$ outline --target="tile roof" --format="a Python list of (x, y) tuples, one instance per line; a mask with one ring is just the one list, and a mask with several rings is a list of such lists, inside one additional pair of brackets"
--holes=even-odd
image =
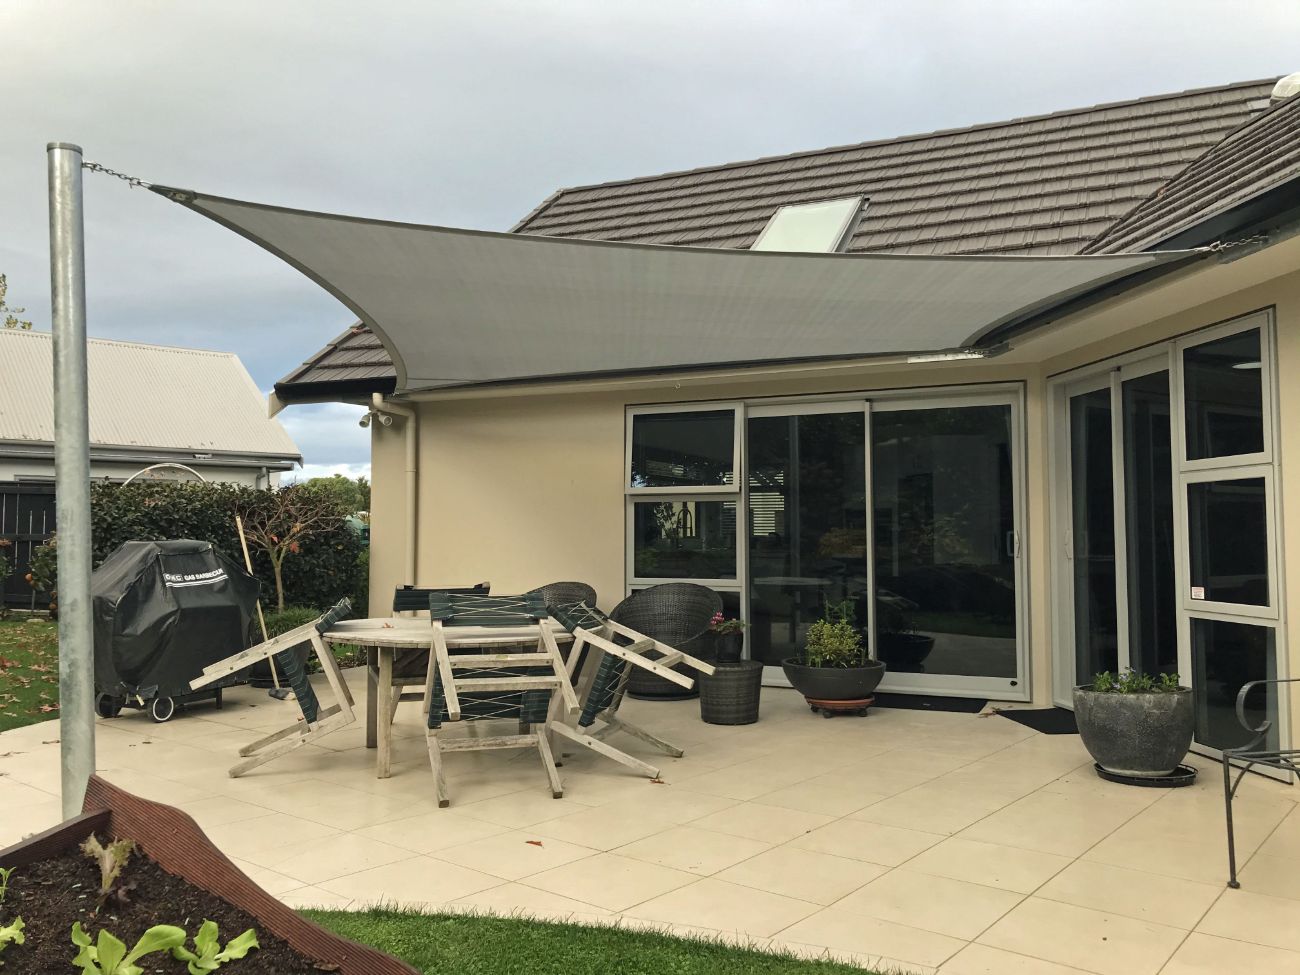
[[(1056, 255), (1079, 253), (1231, 134), (1245, 126), (1266, 108), (1276, 77), (1118, 102), (1001, 122), (559, 190), (512, 228), (519, 233), (675, 245), (747, 249), (779, 206), (852, 195), (869, 197), (865, 214), (847, 249), (861, 253)], [(275, 385), (284, 400), (394, 389), (396, 373), (381, 343), (359, 322)]]
[(850, 252), (1029, 254), (1073, 254), (1265, 105), (1275, 78), (1145, 98), (1008, 121), (563, 190), (555, 194), (513, 229), (522, 233), (664, 244), (748, 248), (778, 206), (859, 194), (869, 197), (866, 213), (848, 248)]
[(1084, 249), (1084, 253), (1111, 253), (1148, 249), (1235, 207), (1241, 206), (1300, 176), (1300, 95), (1294, 95), (1272, 105), (1268, 110), (1250, 119), (1163, 184)]

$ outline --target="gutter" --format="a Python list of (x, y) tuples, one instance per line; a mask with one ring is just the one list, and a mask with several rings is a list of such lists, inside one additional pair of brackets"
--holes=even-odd
[(363, 420), (363, 425), (369, 425), (372, 419), (379, 418), (381, 426), (389, 426), (393, 415), (404, 417), (405, 453), (405, 477), (406, 499), (405, 511), (406, 533), (406, 548), (404, 558), (403, 585), (416, 585), (416, 573), (418, 546), (418, 422), (416, 410), (412, 407), (387, 401), (382, 393), (373, 393), (371, 399), (371, 410)]

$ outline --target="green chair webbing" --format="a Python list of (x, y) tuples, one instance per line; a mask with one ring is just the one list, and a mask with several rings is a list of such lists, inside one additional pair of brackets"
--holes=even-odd
[(315, 722), (319, 714), (320, 704), (308, 677), (306, 670), (300, 663), (293, 651), (295, 647), (274, 654), (274, 662), (282, 679), (293, 690), (304, 719), (309, 723)]
[(428, 606), (431, 619), (440, 620), (447, 626), (506, 626), (535, 624), (549, 615), (543, 599), (539, 593), (502, 596), (435, 592), (430, 594)]
[(578, 723), (581, 728), (590, 727), (598, 714), (610, 708), (614, 703), (621, 683), (632, 664), (626, 659), (602, 652), (601, 658), (589, 692), (583, 704)]
[[(529, 723), (543, 723), (547, 720), (552, 692), (548, 690), (530, 690), (524, 691), (486, 692), (458, 692), (462, 721), (515, 719)], [(430, 707), (428, 715), (428, 728), (437, 730), (448, 716), (440, 671), (434, 669), (433, 700), (436, 706)], [(458, 670), (457, 674), (466, 678), (480, 678), (486, 676), (536, 676), (537, 668), (515, 667)]]

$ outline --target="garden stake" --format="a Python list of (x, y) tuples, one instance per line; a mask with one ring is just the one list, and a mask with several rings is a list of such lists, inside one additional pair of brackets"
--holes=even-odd
[[(275, 687), (268, 692), (270, 696), (278, 700), (286, 700), (289, 696), (290, 690), (281, 686), (273, 657), (267, 657), (268, 662)], [(252, 575), (253, 569), (240, 514), (236, 514), (236, 522), (247, 571)], [(263, 642), (268, 642), (269, 638), (259, 597), (256, 603), (256, 610), (260, 628), (263, 638)]]

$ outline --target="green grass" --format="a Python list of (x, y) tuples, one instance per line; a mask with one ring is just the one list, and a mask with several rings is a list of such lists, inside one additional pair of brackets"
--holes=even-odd
[(57, 624), (41, 619), (8, 619), (0, 622), (0, 732), (58, 717), (58, 679)]
[(425, 973), (472, 975), (738, 975), (871, 975), (859, 967), (832, 961), (812, 961), (699, 939), (684, 939), (661, 934), (609, 927), (535, 921), (514, 917), (439, 913), (425, 914), (389, 909), (373, 909), (359, 912), (307, 910), (304, 915), (333, 932), (393, 954)]

